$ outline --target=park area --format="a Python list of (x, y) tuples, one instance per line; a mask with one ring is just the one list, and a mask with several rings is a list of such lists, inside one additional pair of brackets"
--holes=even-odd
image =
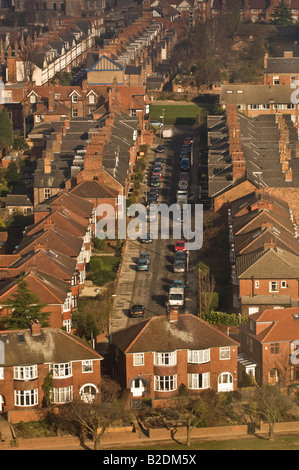
[(164, 122), (165, 126), (180, 125), (193, 125), (198, 123), (198, 119), (200, 114), (206, 108), (191, 102), (182, 102), (165, 100), (156, 102), (150, 106), (150, 112), (151, 120), (156, 120), (162, 122), (163, 111), (164, 109)]

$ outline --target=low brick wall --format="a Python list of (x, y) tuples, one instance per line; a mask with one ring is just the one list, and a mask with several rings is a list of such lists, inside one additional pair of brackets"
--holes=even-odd
[[(134, 433), (132, 426), (124, 428), (113, 428), (108, 430), (104, 435), (101, 442), (102, 447), (108, 449), (112, 446), (127, 445), (150, 444), (156, 441), (166, 441), (171, 440), (171, 431), (164, 429), (150, 429), (147, 437), (144, 433), (138, 430)], [(15, 446), (19, 449), (53, 449), (61, 447), (66, 448), (79, 446), (81, 441), (76, 437), (50, 437), (48, 438), (19, 439), (15, 442)], [(212, 439), (223, 438), (228, 439), (232, 438), (244, 437), (248, 435), (248, 429), (247, 425), (237, 425), (233, 426), (227, 426), (204, 428), (196, 428), (192, 430), (191, 436), (191, 440), (208, 438)], [(290, 422), (278, 423), (275, 425), (274, 434), (286, 432), (299, 432), (299, 421), (297, 422)], [(186, 442), (186, 428), (180, 428), (175, 434), (175, 439), (183, 443)], [(266, 434), (268, 431), (268, 425), (263, 423), (256, 431), (257, 434)], [(2, 441), (0, 444), (0, 450), (11, 448), (12, 441)], [(90, 441), (84, 443), (92, 449), (94, 444)]]

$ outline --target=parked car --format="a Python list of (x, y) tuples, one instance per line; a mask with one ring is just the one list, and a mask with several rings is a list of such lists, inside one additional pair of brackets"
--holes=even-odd
[(176, 242), (175, 247), (175, 252), (180, 251), (186, 251), (186, 246), (185, 241), (181, 240), (180, 240)]
[(171, 287), (176, 288), (185, 288), (184, 282), (181, 280), (174, 280)]
[(135, 318), (139, 317), (144, 316), (145, 310), (144, 306), (142, 305), (137, 304), (132, 306), (131, 306), (129, 314), (130, 317), (134, 317)]
[(189, 183), (190, 179), (190, 174), (185, 172), (181, 172), (180, 175), (180, 180), (188, 181)]
[(157, 128), (163, 127), (163, 124), (161, 122), (154, 120), (150, 120), (150, 126), (155, 127), (159, 127)]
[(144, 260), (148, 262), (149, 265), (150, 263), (150, 254), (145, 252), (141, 253), (140, 253), (139, 257), (139, 261), (143, 261)]
[(149, 269), (149, 264), (146, 259), (142, 259), (140, 260), (139, 258), (137, 266), (137, 271), (148, 271)]
[(178, 184), (179, 189), (183, 190), (187, 190), (188, 186), (188, 181), (182, 180), (180, 180)]
[(161, 165), (165, 164), (164, 163), (164, 158), (162, 157), (157, 157), (155, 161), (155, 164), (159, 163)]
[(191, 167), (190, 159), (188, 158), (182, 158), (181, 163), (181, 169), (185, 171), (189, 171)]
[(157, 213), (149, 209), (147, 211), (147, 220), (150, 221), (155, 221), (157, 218)]
[(182, 262), (186, 263), (187, 261), (187, 253), (183, 251), (179, 251), (175, 253), (174, 258), (174, 262)]
[(146, 238), (142, 238), (140, 239), (141, 243), (145, 244), (149, 244), (153, 243), (153, 239), (151, 234), (149, 233), (147, 233)]
[(159, 187), (160, 185), (160, 178), (158, 177), (152, 177), (150, 182), (150, 186), (153, 187)]
[(186, 144), (184, 144), (181, 149), (181, 154), (182, 152), (185, 153), (185, 152), (189, 155), (191, 155), (191, 146)]
[(187, 158), (189, 158), (190, 155), (188, 151), (186, 150), (181, 150), (180, 155), (180, 159)]
[(152, 179), (156, 177), (160, 179), (161, 182), (162, 178), (162, 174), (158, 172), (154, 171), (156, 172), (152, 173), (151, 177)]
[(184, 144), (190, 144), (194, 143), (194, 141), (192, 137), (189, 136), (184, 139)]
[(175, 261), (173, 265), (173, 271), (176, 273), (184, 273), (185, 271), (185, 263), (179, 261)]
[(156, 152), (159, 153), (163, 153), (165, 150), (163, 145), (158, 145), (156, 149)]

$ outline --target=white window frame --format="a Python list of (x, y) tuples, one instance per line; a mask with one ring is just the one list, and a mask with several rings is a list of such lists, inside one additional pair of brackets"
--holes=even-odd
[[(0, 380), (4, 380), (4, 367), (0, 367)], [(1, 407), (0, 409), (1, 411)]]
[(288, 281), (285, 280), (281, 281), (281, 288), (287, 288), (287, 282)]
[(53, 388), (51, 391), (51, 402), (54, 404), (60, 404), (67, 403), (73, 400), (73, 385), (65, 387), (57, 388)]
[(35, 379), (38, 377), (38, 370), (37, 365), (33, 365), (31, 366), (15, 366), (14, 369), (14, 379), (17, 380), (23, 380), (25, 381)]
[(175, 391), (177, 388), (177, 374), (173, 374), (175, 375), (167, 376), (154, 376), (154, 389), (155, 391), (164, 392), (168, 392)]
[[(210, 387), (210, 372), (205, 372), (207, 373), (188, 374), (188, 388), (191, 389), (195, 390), (206, 389)], [(200, 385), (201, 382), (201, 387)]]
[(173, 352), (155, 352), (154, 357), (154, 365), (163, 366), (172, 366), (177, 364), (177, 356), (176, 351), (171, 351)]
[(32, 390), (14, 390), (14, 405), (16, 406), (23, 407), (27, 407), (34, 406), (38, 404), (38, 389), (34, 389)]
[(200, 364), (210, 362), (210, 349), (206, 349), (204, 350), (188, 350), (188, 361), (189, 363)]
[(229, 347), (220, 347), (219, 352), (219, 359), (222, 360), (229, 360), (231, 358), (230, 349), (232, 349), (228, 346)]
[(256, 280), (255, 283), (255, 288), (258, 289), (259, 289), (260, 285), (259, 280)]
[(65, 327), (66, 331), (66, 332), (70, 333), (71, 331), (72, 324), (72, 320), (70, 319), (66, 320), (63, 320), (63, 326)]
[(93, 360), (83, 360), (82, 363), (82, 373), (92, 373), (93, 371)]
[[(269, 281), (269, 292), (279, 292), (279, 281)], [(274, 286), (275, 283), (275, 288)]]
[(60, 378), (71, 377), (72, 375), (72, 364), (71, 362), (68, 362), (64, 363), (56, 363), (50, 364), (50, 370), (55, 378)]
[(133, 356), (133, 365), (136, 366), (143, 366), (144, 364), (144, 353), (134, 353)]
[(78, 102), (78, 97), (75, 93), (72, 97), (72, 103), (73, 103), (77, 104)]
[(94, 104), (95, 102), (95, 95), (94, 94), (90, 94), (88, 98), (89, 98), (89, 104)]

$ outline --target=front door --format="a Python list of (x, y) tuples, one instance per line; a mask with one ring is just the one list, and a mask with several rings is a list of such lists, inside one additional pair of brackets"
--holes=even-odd
[(232, 374), (228, 373), (222, 373), (218, 378), (218, 392), (223, 392), (232, 391), (233, 389), (233, 379)]
[(269, 383), (272, 385), (274, 385), (278, 383), (278, 370), (276, 369), (271, 369), (269, 375)]
[(137, 378), (133, 380), (131, 384), (131, 391), (134, 397), (138, 397), (142, 396), (144, 391), (145, 391), (145, 387), (144, 382), (139, 378)]

